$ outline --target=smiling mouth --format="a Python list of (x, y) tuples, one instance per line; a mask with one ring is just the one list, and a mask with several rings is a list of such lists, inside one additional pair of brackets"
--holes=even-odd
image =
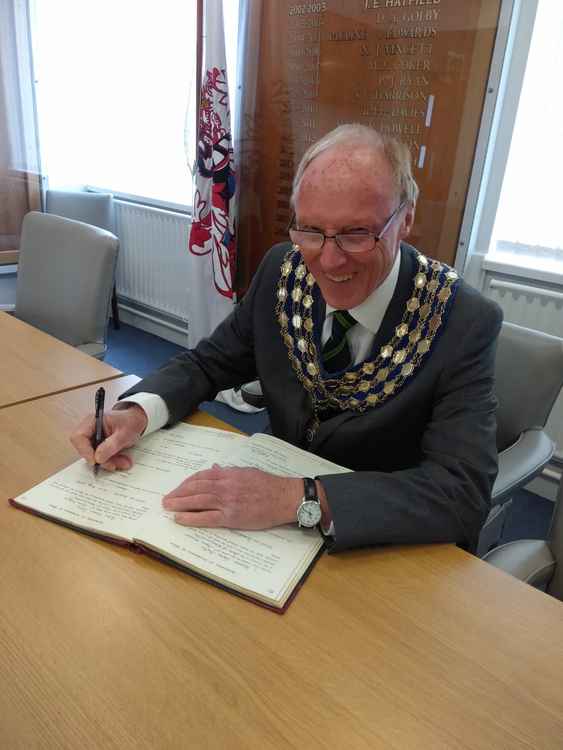
[(327, 274), (325, 274), (326, 278), (332, 282), (336, 283), (340, 283), (348, 281), (352, 279), (353, 275), (349, 274), (347, 275), (335, 276)]

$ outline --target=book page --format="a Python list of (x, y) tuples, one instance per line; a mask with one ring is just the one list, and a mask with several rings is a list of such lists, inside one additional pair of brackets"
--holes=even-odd
[[(238, 590), (251, 593), (259, 598), (283, 602), (323, 544), (322, 538), (318, 531), (289, 526), (259, 531), (246, 531), (223, 529), (201, 529), (180, 526), (173, 521), (171, 515), (163, 511), (146, 519), (139, 540), (152, 548), (162, 551), (168, 556)], [(291, 445), (270, 435), (257, 434), (235, 445), (227, 460), (218, 461), (223, 466), (252, 466), (274, 474), (286, 476), (308, 476), (323, 473), (349, 472), (349, 470)]]
[(128, 452), (134, 463), (130, 471), (100, 472), (96, 478), (84, 460), (78, 461), (17, 498), (18, 502), (45, 514), (85, 529), (131, 541), (135, 540), (208, 577), (242, 592), (251, 594), (264, 601), (283, 604), (324, 543), (319, 531), (287, 526), (259, 531), (190, 528), (175, 524), (172, 513), (163, 510), (161, 503), (163, 495), (175, 488), (188, 476), (217, 462), (221, 465), (253, 466), (278, 475), (297, 476), (344, 472), (348, 470), (268, 435), (257, 435), (251, 438), (224, 431), (181, 423), (169, 430), (162, 430), (146, 437)]
[(133, 467), (127, 471), (107, 472), (101, 469), (95, 477), (92, 468), (83, 460), (79, 460), (18, 497), (16, 501), (31, 508), (82, 528), (124, 539), (131, 540), (139, 523), (147, 514), (160, 512), (163, 495), (172, 490), (189, 475), (223, 460), (238, 444), (249, 438), (230, 432), (180, 423), (169, 430), (161, 430), (148, 436), (127, 452), (133, 460)]
[(125, 540), (131, 540), (136, 521), (144, 515), (161, 499), (162, 495), (143, 486), (138, 482), (131, 482), (131, 475), (136, 473), (134, 468), (128, 473), (127, 481), (121, 481), (126, 472), (115, 472), (111, 473), (100, 470), (98, 476), (94, 476), (92, 467), (83, 460), (79, 460), (18, 497), (16, 501), (39, 512), (82, 528)]
[(246, 466), (252, 466), (274, 474), (285, 476), (313, 476), (324, 474), (346, 473), (350, 470), (283, 441), (271, 435), (263, 434), (256, 434), (239, 445), (231, 460), (231, 465)]
[(291, 591), (324, 543), (318, 530), (299, 529), (295, 526), (284, 526), (266, 530), (254, 531), (227, 529), (213, 529), (186, 527), (176, 524), (170, 514), (163, 512), (156, 517), (152, 516), (144, 531), (136, 541), (163, 554), (179, 563), (227, 586), (265, 601), (284, 603)]
[[(179, 423), (170, 429), (158, 431), (141, 440), (134, 448), (127, 451), (133, 459), (139, 474), (148, 483), (158, 489), (164, 488), (162, 494), (169, 492), (188, 476), (198, 471), (210, 468), (215, 463), (223, 463), (232, 452), (237, 450), (238, 446), (248, 440), (247, 436), (217, 429)], [(123, 472), (124, 476), (132, 472)]]

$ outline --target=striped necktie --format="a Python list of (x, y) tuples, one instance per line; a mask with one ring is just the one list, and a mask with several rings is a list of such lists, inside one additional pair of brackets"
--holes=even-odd
[(332, 315), (332, 328), (331, 335), (323, 347), (322, 352), (322, 357), (325, 370), (330, 373), (334, 373), (345, 369), (351, 364), (351, 355), (346, 336), (347, 331), (351, 329), (357, 322), (350, 314), (347, 310), (335, 310)]

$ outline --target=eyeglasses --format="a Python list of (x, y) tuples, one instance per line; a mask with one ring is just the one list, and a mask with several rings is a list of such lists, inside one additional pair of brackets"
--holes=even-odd
[(311, 253), (320, 252), (324, 246), (326, 240), (334, 240), (343, 252), (353, 254), (372, 251), (385, 234), (407, 202), (406, 200), (401, 202), (385, 223), (379, 234), (373, 232), (365, 231), (350, 233), (339, 233), (335, 235), (327, 235), (323, 232), (298, 229), (292, 226), (295, 220), (295, 215), (292, 219), (289, 229), (289, 235), (293, 243), (299, 246), (302, 251)]

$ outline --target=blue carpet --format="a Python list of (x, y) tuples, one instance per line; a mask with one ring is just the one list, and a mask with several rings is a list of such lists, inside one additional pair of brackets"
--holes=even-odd
[[(166, 362), (170, 358), (185, 349), (132, 326), (121, 324), (120, 330), (115, 330), (110, 326), (108, 337), (108, 351), (105, 361), (127, 374), (134, 374), (143, 377)], [(512, 508), (509, 513), (502, 536), (501, 543), (523, 538), (546, 538), (554, 506), (552, 502), (526, 490), (520, 490), (514, 495)], [(224, 404), (214, 401), (201, 404), (202, 409), (247, 433), (263, 432), (269, 423), (266, 411), (250, 415), (234, 410)]]
[(121, 323), (119, 330), (115, 330), (110, 322), (108, 333), (108, 350), (105, 358), (106, 362), (127, 374), (134, 374), (142, 378), (167, 362), (171, 358), (186, 349), (135, 327)]

